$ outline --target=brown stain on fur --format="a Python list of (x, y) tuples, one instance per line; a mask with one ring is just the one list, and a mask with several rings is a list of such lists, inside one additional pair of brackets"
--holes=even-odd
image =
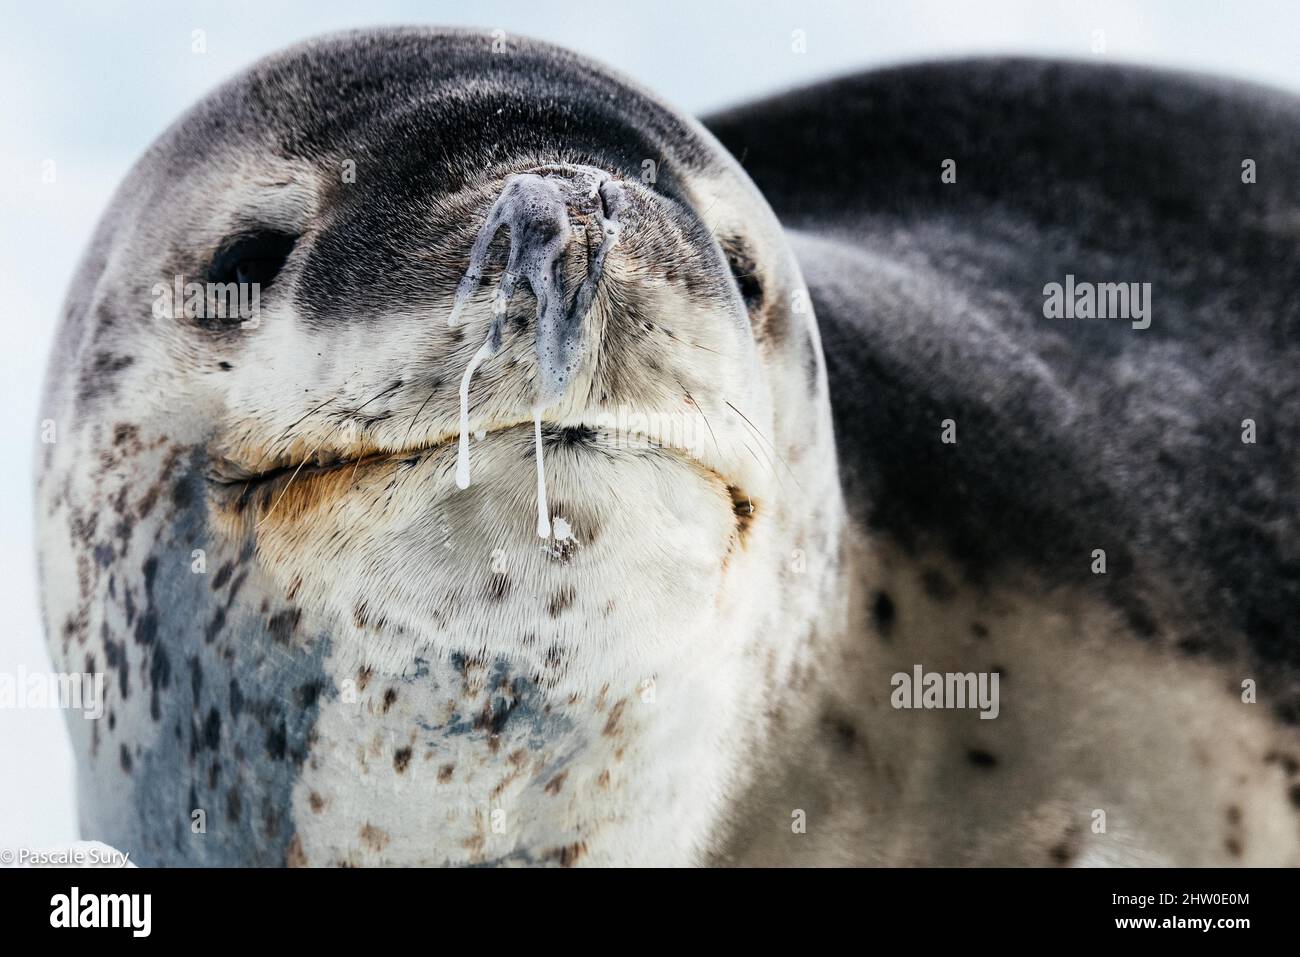
[(368, 822), (360, 828), (359, 836), (365, 846), (376, 853), (383, 851), (390, 842), (390, 837), (386, 832), (373, 826)]
[(757, 512), (756, 506), (752, 499), (737, 487), (728, 485), (727, 490), (732, 502), (732, 508), (736, 522), (737, 534), (741, 545), (745, 546)]
[(292, 868), (304, 868), (309, 866), (302, 844), (301, 835), (295, 834), (290, 843), (286, 856), (286, 866)]
[(543, 855), (543, 860), (557, 863), (562, 867), (573, 867), (587, 851), (586, 843), (580, 841), (575, 843), (547, 850)]
[(621, 718), (626, 705), (626, 699), (618, 701), (611, 709), (609, 716), (605, 726), (602, 732), (604, 736), (611, 737), (619, 733)]

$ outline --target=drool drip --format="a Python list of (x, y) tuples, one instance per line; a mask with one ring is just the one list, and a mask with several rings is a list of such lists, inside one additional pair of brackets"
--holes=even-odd
[(493, 353), (491, 335), (487, 339), (470, 360), (461, 379), (459, 390), (460, 405), (458, 450), (456, 474), (456, 485), (462, 489), (468, 488), (470, 481), (468, 441), (469, 428), (468, 409), (469, 388), (473, 374), (479, 365)]
[[(485, 340), (468, 363), (459, 386), (460, 409), (456, 483), (462, 490), (470, 485), (469, 444), (469, 390), (474, 373), (484, 361), (500, 352), (506, 310), (521, 276), (527, 282), (537, 301), (534, 336), (538, 368), (538, 388), (532, 407), (537, 478), (538, 536), (549, 539), (551, 526), (547, 504), (541, 433), (541, 412), (564, 396), (583, 354), (582, 328), (609, 251), (617, 240), (621, 227), (617, 216), (627, 203), (621, 184), (593, 167), (556, 167), (563, 175), (524, 173), (510, 176), (472, 245), (469, 265), (456, 290), (447, 325), (457, 326), (464, 307), (481, 282), (490, 244), (503, 225), (510, 228), (509, 256), (492, 306), (493, 318)], [(566, 309), (562, 258), (573, 234), (568, 207), (598, 220), (603, 237), (570, 309)]]
[(537, 534), (543, 538), (549, 538), (551, 530), (547, 501), (541, 430), (541, 408), (534, 408), (534, 430), (537, 486), (537, 505), (538, 513)]

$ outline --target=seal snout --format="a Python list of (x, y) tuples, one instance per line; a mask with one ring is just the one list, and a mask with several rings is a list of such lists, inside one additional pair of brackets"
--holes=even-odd
[[(608, 252), (617, 241), (622, 226), (619, 216), (628, 205), (621, 183), (602, 170), (585, 166), (545, 167), (508, 176), (472, 246), (469, 265), (457, 287), (448, 325), (456, 326), (464, 306), (482, 281), (485, 263), (493, 239), (503, 227), (509, 230), (509, 254), (493, 303), (493, 320), (477, 361), (499, 352), (506, 310), (521, 279), (529, 285), (537, 301), (535, 336), (539, 383), (534, 408), (546, 408), (563, 396), (579, 365), (583, 349), (582, 325), (594, 298)], [(564, 256), (574, 235), (569, 211), (599, 223), (601, 240), (570, 306), (563, 269)]]
[[(583, 355), (583, 322), (591, 306), (609, 250), (617, 240), (621, 227), (618, 215), (627, 206), (621, 183), (595, 167), (571, 166), (509, 175), (473, 244), (467, 271), (458, 284), (447, 324), (456, 326), (461, 310), (482, 280), (484, 263), (494, 238), (502, 227), (509, 228), (509, 254), (493, 303), (493, 317), (486, 339), (467, 365), (460, 382), (460, 421), (456, 483), (463, 490), (470, 485), (468, 445), (470, 384), (478, 365), (500, 351), (507, 308), (520, 278), (529, 284), (537, 301), (535, 328), (538, 387), (533, 406), (537, 477), (538, 535), (546, 539), (551, 534), (541, 444), (541, 411), (564, 396)], [(570, 220), (570, 209), (599, 223), (602, 238), (570, 305), (562, 261), (574, 234)]]

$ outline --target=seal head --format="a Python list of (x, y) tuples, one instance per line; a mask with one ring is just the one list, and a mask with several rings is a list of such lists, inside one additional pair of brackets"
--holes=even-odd
[(798, 268), (763, 198), (707, 131), (601, 67), (550, 46), (462, 32), (395, 30), (326, 37), (262, 62), (203, 101), (159, 139), (128, 177), (103, 220), (71, 291), (48, 380), (45, 414), (59, 424), (59, 441), (43, 447), (38, 489), (44, 610), (57, 661), (112, 673), (104, 723), (74, 722), (84, 829), (145, 863), (689, 862), (703, 859), (722, 837), (720, 806), (746, 784), (745, 745), (766, 726), (764, 696), (835, 602), (822, 595), (837, 565), (840, 510), (824, 370)]

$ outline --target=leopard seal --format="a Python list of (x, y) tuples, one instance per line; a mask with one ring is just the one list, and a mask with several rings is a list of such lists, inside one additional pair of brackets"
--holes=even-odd
[[(1204, 342), (1158, 313), (1149, 339), (1120, 340), (1120, 328), (1040, 328), (1025, 298), (1085, 252), (1155, 267), (1162, 215), (1226, 230), (1281, 228), (1275, 191), (1257, 190), (1243, 213), (1182, 197), (1167, 180), (1115, 235), (1032, 202), (1069, 182), (1088, 211), (1126, 181), (1042, 141), (1028, 122), (992, 135), (980, 118), (1041, 108), (1039, 81), (1075, 103), (1191, 98), (1293, 111), (1257, 93), (1144, 74), (1011, 62), (874, 74), (707, 119), (709, 130), (599, 65), (547, 44), (462, 31), (393, 28), (323, 37), (268, 58), (215, 92), (165, 132), (121, 185), (75, 277), (49, 367), (37, 485), (41, 593), (51, 653), (61, 668), (109, 673), (103, 721), (72, 721), (82, 831), (147, 865), (490, 865), (1296, 862), (1297, 761), (1293, 562), (1285, 552), (1289, 378), (1252, 378), (1226, 416), (1266, 417), (1277, 441), (1246, 461), (1226, 438), (1157, 442), (1158, 460), (1103, 427), (1111, 415), (1139, 436), (1203, 426)], [(1277, 290), (1285, 277), (1234, 259), (1229, 269), (1155, 289), (1203, 337), (1194, 291), (1240, 313), (1234, 347), (1214, 359), (1223, 375), (1294, 348), (1293, 311), (1270, 323), (1225, 292), (1245, 275)], [(914, 668), (1001, 675), (999, 715), (892, 707), (890, 675)], [(906, 131), (936, 101), (957, 130), (962, 187), (942, 194)], [(1260, 469), (1249, 514), (1157, 492), (1214, 460), (1216, 489)], [(213, 308), (209, 286), (258, 290), (255, 316)], [(1232, 122), (1259, 116), (1224, 107), (1198, 150), (1224, 152)], [(1268, 546), (1225, 566), (1214, 560), (1237, 535)], [(1014, 184), (990, 157), (1035, 152)], [(1107, 578), (1088, 571), (1093, 546), (1110, 550)], [(1250, 147), (1283, 163), (1282, 147), (1256, 136)], [(1193, 599), (1243, 589), (1208, 612)], [(194, 309), (165, 289), (199, 287)], [(1254, 676), (1261, 700), (1245, 703), (1239, 684)], [(1098, 402), (1120, 381), (1129, 402)]]

